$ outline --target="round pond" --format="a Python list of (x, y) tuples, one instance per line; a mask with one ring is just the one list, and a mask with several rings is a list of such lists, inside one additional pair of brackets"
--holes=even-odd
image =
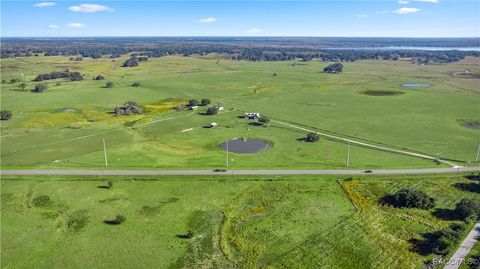
[(245, 141), (241, 138), (236, 138), (234, 139), (222, 142), (219, 146), (225, 150), (226, 151), (228, 146), (228, 151), (231, 152), (243, 154), (248, 154), (261, 152), (266, 150), (270, 148), (272, 144), (265, 140), (250, 138)]

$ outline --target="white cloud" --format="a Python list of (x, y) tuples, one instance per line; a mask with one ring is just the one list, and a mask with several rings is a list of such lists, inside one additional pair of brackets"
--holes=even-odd
[(246, 32), (252, 34), (262, 33), (264, 31), (261, 29), (257, 28), (253, 28), (251, 29), (250, 29)]
[(398, 3), (399, 4), (408, 4), (411, 3), (407, 0), (399, 0)]
[(195, 22), (200, 23), (213, 23), (217, 22), (217, 19), (213, 17), (206, 17), (208, 18), (203, 18), (195, 21)]
[(359, 18), (364, 19), (362, 18), (366, 18), (369, 17), (365, 14), (359, 14), (355, 17)]
[(76, 29), (85, 27), (87, 25), (80, 23), (69, 23), (64, 26), (67, 28), (71, 28)]
[(48, 28), (53, 29), (59, 29), (59, 26), (58, 25), (50, 24), (48, 27)]
[(34, 7), (38, 7), (42, 8), (43, 7), (48, 7), (53, 6), (57, 3), (53, 2), (42, 2), (34, 4)]
[(105, 11), (115, 11), (112, 8), (107, 6), (95, 4), (81, 4), (77, 6), (72, 6), (68, 8), (70, 10), (76, 12), (92, 13), (96, 12)]
[(393, 13), (400, 14), (406, 14), (415, 13), (420, 11), (421, 10), (417, 8), (403, 7), (398, 9), (394, 11), (393, 12)]
[(412, 1), (423, 2), (433, 3), (437, 3), (440, 1), (438, 0), (414, 0)]

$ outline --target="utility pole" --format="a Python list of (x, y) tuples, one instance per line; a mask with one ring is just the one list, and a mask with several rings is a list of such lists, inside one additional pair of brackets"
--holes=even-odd
[(350, 166), (349, 165), (350, 149), (350, 140), (349, 138), (347, 148), (346, 163), (346, 167)]
[(108, 167), (107, 152), (106, 147), (105, 138), (103, 138), (103, 142), (104, 154), (105, 167)]
[(480, 153), (480, 143), (477, 150), (476, 159), (475, 157), (475, 162), (478, 162), (479, 157)]
[(226, 165), (228, 168), (229, 164), (229, 142), (227, 139), (226, 146), (226, 152), (227, 150), (226, 159)]

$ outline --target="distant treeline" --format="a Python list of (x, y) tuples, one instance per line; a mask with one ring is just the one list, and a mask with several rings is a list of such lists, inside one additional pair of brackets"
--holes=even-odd
[[(478, 47), (480, 42), (479, 38), (436, 39), (377, 38), (223, 38), (137, 38), (59, 38), (41, 39), (2, 38), (1, 58), (33, 56), (42, 54), (48, 56), (77, 56), (97, 58), (104, 56), (115, 58), (125, 54), (130, 54), (137, 56), (160, 57), (173, 54), (186, 56), (216, 53), (229, 55), (233, 59), (255, 61), (283, 61), (296, 59), (306, 61), (314, 59), (342, 62), (370, 59), (396, 60), (400, 58), (412, 58), (416, 63), (439, 62), (452, 62), (460, 60), (467, 56), (480, 56), (480, 51), (469, 51), (447, 50), (442, 51), (430, 50), (399, 49), (385, 50), (375, 47), (388, 46), (418, 46), (429, 47), (433, 46), (446, 47)], [(349, 49), (353, 47), (369, 47), (369, 50)]]

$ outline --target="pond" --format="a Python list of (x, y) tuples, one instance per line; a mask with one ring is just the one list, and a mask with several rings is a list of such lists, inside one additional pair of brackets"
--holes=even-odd
[(228, 146), (228, 151), (231, 152), (243, 154), (249, 154), (261, 152), (271, 148), (271, 143), (265, 140), (252, 138), (248, 138), (245, 142), (242, 138), (237, 138), (222, 142), (219, 146), (226, 151)]
[(431, 84), (414, 83), (413, 83), (403, 83), (405, 84), (401, 84), (401, 86), (406, 87), (424, 87), (431, 86)]

